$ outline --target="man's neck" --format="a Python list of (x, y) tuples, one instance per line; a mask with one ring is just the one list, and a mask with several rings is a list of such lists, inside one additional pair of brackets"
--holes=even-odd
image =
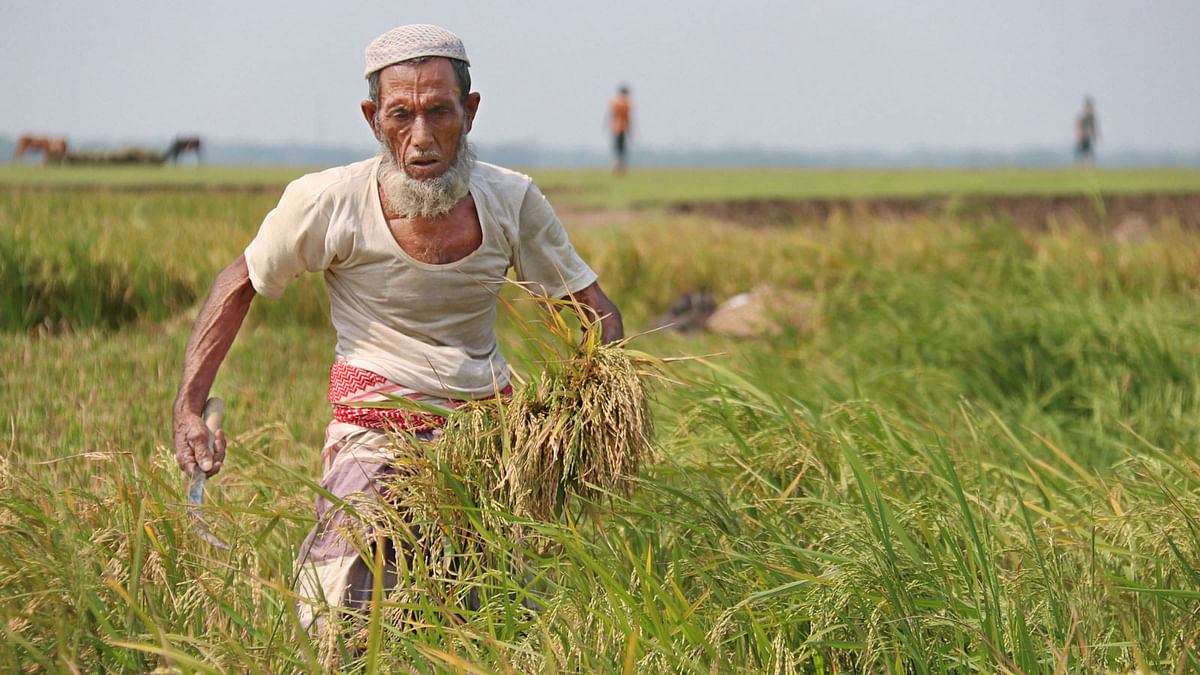
[(474, 200), (469, 193), (458, 202), (447, 213), (434, 216), (408, 216), (399, 214), (387, 204), (386, 196), (380, 191), (381, 202), (388, 227), (396, 243), (415, 259), (428, 264), (447, 264), (462, 259), (478, 248), (482, 242), (482, 230)]
[(422, 228), (426, 227), (435, 228), (445, 221), (451, 219), (455, 213), (461, 209), (468, 203), (473, 201), (469, 192), (444, 213), (429, 216), (423, 215), (410, 215), (399, 212), (393, 205), (382, 188), (377, 184), (377, 190), (384, 215), (388, 221), (401, 220), (411, 223), (415, 227)]

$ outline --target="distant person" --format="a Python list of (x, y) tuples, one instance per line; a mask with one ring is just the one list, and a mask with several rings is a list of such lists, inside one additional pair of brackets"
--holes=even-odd
[(1089, 96), (1084, 98), (1084, 106), (1082, 111), (1076, 119), (1075, 129), (1076, 133), (1075, 159), (1077, 163), (1090, 167), (1094, 165), (1094, 147), (1099, 139), (1098, 125), (1094, 109), (1093, 99)]
[[(472, 92), (467, 56), (460, 38), (443, 28), (409, 24), (383, 34), (366, 48), (367, 97), (360, 108), (380, 149), (374, 158), (304, 176), (290, 183), (243, 253), (219, 274), (195, 324), (185, 352), (182, 378), (173, 413), (177, 463), (190, 476), (197, 468), (210, 476), (221, 470), (226, 459), (226, 436), (218, 430), (213, 451), (201, 413), (215, 376), (257, 295), (278, 298), (292, 279), (310, 271), (324, 274), (337, 340), (328, 396), (334, 418), (326, 428), (317, 519), (298, 558), (301, 625), (309, 627), (338, 608), (362, 609), (371, 599), (375, 573), (353, 542), (374, 540), (369, 527), (333, 505), (352, 494), (375, 494), (377, 480), (393, 471), (390, 432), (407, 431), (428, 442), (445, 420), (421, 413), (361, 405), (402, 397), (449, 407), (511, 391), (511, 375), (495, 334), (497, 303), (508, 270), (547, 297), (573, 299), (574, 306), (599, 318), (600, 339), (608, 344), (624, 337), (620, 312), (600, 288), (597, 275), (576, 252), (548, 201), (528, 176), (479, 161), (467, 139), (480, 103), (480, 93)], [(399, 559), (390, 559), (384, 578), (394, 580)]]
[(609, 104), (608, 113), (609, 128), (613, 138), (613, 147), (615, 155), (614, 173), (619, 175), (625, 172), (628, 144), (631, 138), (631, 103), (628, 85), (622, 85)]

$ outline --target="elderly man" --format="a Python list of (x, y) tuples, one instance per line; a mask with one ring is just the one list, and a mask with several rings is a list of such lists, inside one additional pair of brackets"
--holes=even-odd
[[(411, 411), (374, 409), (355, 405), (400, 395), (445, 406), (510, 391), (509, 372), (494, 330), (498, 294), (508, 270), (549, 297), (572, 297), (599, 317), (602, 340), (615, 341), (624, 335), (619, 311), (599, 287), (596, 275), (577, 254), (549, 204), (528, 176), (478, 161), (467, 139), (480, 104), (480, 94), (470, 91), (469, 61), (459, 37), (437, 26), (411, 25), (388, 31), (366, 49), (369, 98), (361, 103), (362, 113), (380, 145), (376, 158), (304, 176), (290, 184), (243, 254), (219, 274), (196, 322), (186, 350), (182, 380), (174, 408), (174, 435), (178, 465), (189, 475), (197, 465), (211, 476), (222, 468), (227, 440), (220, 431), (210, 454), (201, 410), (219, 368), (256, 294), (277, 299), (288, 282), (306, 271), (324, 273), (337, 340), (328, 393), (334, 410), (322, 453), (323, 487), (336, 497), (370, 491), (372, 481), (388, 470), (387, 429), (403, 429), (429, 440), (440, 419)], [(324, 605), (357, 606), (369, 598), (373, 576), (360, 556), (371, 539), (362, 526), (319, 496), (318, 523), (303, 544), (300, 565), (301, 619), (309, 625)]]

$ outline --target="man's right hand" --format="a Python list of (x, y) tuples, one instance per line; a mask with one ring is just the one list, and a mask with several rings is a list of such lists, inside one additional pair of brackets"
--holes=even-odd
[(209, 431), (200, 414), (176, 410), (174, 417), (174, 438), (177, 463), (186, 475), (190, 477), (197, 465), (210, 477), (219, 472), (226, 455), (226, 438), (223, 429), (216, 430), (212, 451), (209, 450)]
[(209, 450), (209, 433), (202, 417), (202, 410), (220, 365), (233, 342), (255, 295), (243, 254), (223, 270), (217, 277), (192, 330), (185, 353), (180, 388), (173, 407), (173, 436), (177, 462), (182, 470), (190, 477), (198, 464), (210, 477), (219, 471), (225, 458), (226, 440), (223, 430), (216, 430), (212, 451)]

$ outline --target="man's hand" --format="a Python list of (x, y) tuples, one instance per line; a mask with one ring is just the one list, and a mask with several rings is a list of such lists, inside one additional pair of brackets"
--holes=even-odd
[(174, 417), (174, 438), (177, 463), (186, 475), (190, 477), (197, 465), (211, 477), (220, 471), (226, 456), (227, 441), (223, 429), (217, 429), (213, 442), (213, 450), (209, 451), (209, 431), (202, 418), (199, 414), (183, 411), (176, 409)]
[(588, 308), (595, 314), (589, 320), (599, 320), (601, 333), (601, 342), (606, 344), (618, 341), (624, 338), (623, 322), (619, 309), (607, 296), (600, 287), (598, 282), (596, 282), (568, 297)]
[(210, 477), (219, 471), (225, 458), (226, 440), (223, 431), (216, 430), (212, 451), (209, 450), (209, 433), (202, 417), (202, 410), (220, 365), (234, 340), (255, 295), (244, 256), (240, 256), (219, 274), (195, 323), (185, 351), (181, 383), (173, 409), (173, 434), (177, 463), (190, 478), (197, 464)]

